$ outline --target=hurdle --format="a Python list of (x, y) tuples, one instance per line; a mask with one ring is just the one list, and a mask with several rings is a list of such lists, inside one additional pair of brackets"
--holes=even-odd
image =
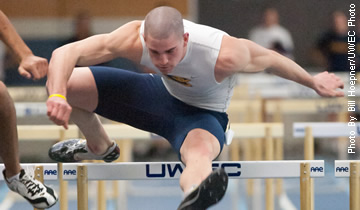
[(360, 162), (358, 159), (357, 161), (353, 160), (335, 160), (335, 177), (342, 178), (349, 178), (349, 202), (350, 210), (359, 210), (360, 208)]
[[(138, 162), (134, 163), (128, 162), (123, 163), (64, 163), (62, 168), (58, 168), (58, 165), (52, 163), (46, 164), (42, 163), (20, 164), (24, 168), (30, 168), (34, 170), (35, 177), (41, 180), (58, 180), (61, 173), (64, 180), (77, 180), (77, 188), (78, 210), (88, 210), (88, 181), (97, 180), (161, 180), (178, 179), (184, 168), (183, 164), (179, 162)], [(308, 196), (310, 191), (310, 178), (319, 178), (324, 176), (324, 160), (308, 161), (296, 160), (298, 161), (215, 161), (212, 165), (213, 169), (221, 167), (225, 169), (230, 179), (250, 179), (289, 178), (299, 178), (300, 182), (300, 191), (301, 210), (309, 210), (309, 203), (311, 203), (311, 197)], [(0, 163), (0, 170), (4, 170), (4, 165)], [(4, 180), (1, 175), (0, 180)]]
[[(21, 167), (31, 173), (33, 172), (34, 178), (36, 178), (41, 181), (48, 180), (55, 181), (53, 180), (58, 180), (58, 167), (56, 163), (20, 163)], [(5, 169), (5, 168), (4, 164), (0, 164), (0, 169), (1, 171)], [(4, 181), (4, 177), (2, 176), (0, 176), (0, 181)], [(38, 171), (42, 171), (41, 173)]]
[(272, 100), (270, 99), (264, 100), (265, 112), (266, 116), (273, 116), (276, 118), (281, 118), (282, 114), (317, 114), (321, 113), (323, 114), (338, 113), (337, 117), (337, 121), (342, 122), (346, 122), (347, 120), (348, 106), (348, 102), (346, 98), (317, 98), (313, 99), (298, 99), (276, 100)]
[(18, 137), (19, 141), (39, 140), (42, 141), (57, 140), (71, 138), (78, 138), (79, 136), (79, 130), (77, 126), (75, 125), (69, 125), (69, 127), (66, 131), (63, 127), (54, 125), (18, 125), (17, 127), (18, 133)]
[[(339, 122), (298, 122), (293, 124), (293, 132), (294, 137), (304, 137), (305, 135), (305, 127), (312, 127), (313, 137), (323, 138), (334, 137), (344, 137), (349, 136), (349, 133), (360, 126), (360, 123), (355, 123), (355, 125), (354, 126), (350, 126), (349, 127), (347, 123)], [(358, 136), (358, 132), (353, 133)]]
[[(69, 125), (69, 127), (66, 131), (62, 126), (48, 125), (18, 125), (17, 127), (18, 133), (18, 137), (19, 141), (27, 141), (31, 140), (44, 141), (60, 141), (65, 139), (74, 138), (79, 138), (80, 135), (78, 127), (74, 125)], [(62, 180), (62, 174), (58, 174), (59, 177), (55, 178), (59, 180), (59, 201), (61, 210), (68, 210), (67, 204), (68, 205), (67, 193), (68, 183)], [(59, 163), (55, 166), (60, 168), (60, 171), (62, 167), (62, 163)]]
[[(240, 86), (235, 87), (233, 96), (227, 111), (231, 123), (247, 123), (254, 124), (263, 122), (264, 115), (263, 104), (263, 100), (258, 92), (249, 96), (247, 86), (242, 84), (238, 85)], [(256, 137), (246, 138), (247, 137), (234, 138), (230, 147), (230, 160), (235, 161), (243, 160), (247, 161), (274, 160), (278, 160), (279, 155), (268, 155), (274, 153), (278, 154), (281, 150), (271, 150), (273, 146), (267, 147), (266, 146), (265, 157), (263, 156), (264, 151), (262, 141), (266, 144), (274, 142), (276, 146), (279, 138), (273, 139), (273, 137), (265, 137), (269, 134), (271, 135), (272, 130), (277, 129), (268, 124), (270, 128), (268, 130), (265, 135), (260, 135)], [(259, 191), (255, 190), (260, 188), (260, 180), (247, 179), (246, 190), (249, 201), (249, 208), (258, 209), (262, 208), (262, 202), (257, 202), (261, 199)], [(269, 210), (273, 209), (274, 205), (273, 180), (267, 179), (266, 181), (266, 205)], [(281, 180), (276, 180), (277, 182), (276, 194), (280, 196), (282, 189)], [(244, 156), (242, 159), (240, 155)]]
[[(231, 160), (240, 160), (239, 151), (239, 141), (235, 140), (244, 140), (244, 149), (245, 161), (262, 160), (274, 160), (274, 157), (279, 157), (280, 149), (274, 150), (275, 140), (283, 137), (284, 133), (284, 127), (283, 123), (236, 123), (231, 125), (231, 129), (235, 131), (234, 139), (235, 139), (233, 143), (230, 147)], [(265, 197), (266, 209), (270, 210), (274, 209), (275, 204), (274, 199), (275, 198), (274, 191), (274, 184), (272, 179), (266, 179), (265, 190)], [(247, 185), (247, 193), (249, 196), (256, 195), (254, 188), (255, 184), (259, 185), (260, 184), (251, 179), (249, 179)], [(280, 180), (278, 181), (276, 191), (278, 197), (282, 192), (281, 188), (282, 188)], [(265, 146), (265, 150), (264, 152), (262, 148), (262, 139), (264, 139)], [(252, 200), (252, 205), (258, 205), (256, 200)], [(262, 153), (265, 153), (265, 159), (262, 158)]]
[[(238, 86), (245, 86), (244, 91), (247, 91), (247, 95), (254, 95), (255, 92), (259, 92), (263, 98), (269, 99), (280, 98), (284, 99), (301, 98), (317, 98), (319, 97), (313, 89), (297, 84), (291, 81), (274, 75), (263, 72), (255, 74), (242, 74), (238, 78)], [(349, 76), (344, 73), (339, 73), (335, 74), (340, 77), (344, 81), (345, 85), (344, 90), (349, 90)], [(310, 69), (309, 71), (313, 76), (317, 73), (311, 73), (313, 70)], [(359, 79), (359, 75), (355, 76)], [(358, 83), (354, 86), (358, 87)]]
[[(82, 164), (70, 163), (63, 163), (63, 171), (59, 171), (64, 175), (63, 180), (77, 180), (78, 186), (78, 210), (83, 210), (87, 209), (87, 194), (82, 192), (87, 190), (87, 182), (93, 180), (156, 180), (179, 179), (181, 173), (184, 167), (181, 162), (144, 162), (128, 163), (112, 163), (108, 164), (98, 163), (86, 163)], [(281, 178), (300, 178), (300, 197), (302, 210), (308, 210), (311, 202), (310, 191), (310, 177), (324, 177), (324, 161), (299, 161), (221, 161), (213, 163), (213, 168), (221, 167), (225, 169), (230, 179), (258, 179)]]
[[(267, 144), (265, 153), (266, 153), (267, 160), (273, 160), (273, 146), (274, 148), (273, 138), (283, 137), (283, 131), (284, 127), (282, 123), (231, 123), (231, 128), (234, 132), (234, 139), (248, 139), (265, 138)], [(111, 138), (118, 139), (129, 139), (136, 140), (147, 139), (151, 139), (151, 134), (147, 132), (135, 129), (131, 127), (126, 125), (113, 124), (111, 125), (104, 125), (105, 130)], [(268, 179), (266, 181), (266, 193), (265, 195), (269, 210), (273, 209), (274, 204), (273, 181), (274, 180)], [(122, 144), (127, 147), (121, 147), (126, 151), (132, 150), (132, 144)], [(121, 161), (127, 162), (128, 160), (126, 158)], [(234, 156), (234, 150), (230, 153)], [(234, 160), (235, 159), (232, 155), (231, 159)]]
[(355, 136), (359, 136), (358, 132), (354, 130), (360, 126), (360, 123), (355, 123), (354, 126), (350, 126), (346, 123), (340, 122), (299, 122), (293, 124), (293, 136), (296, 138), (304, 138), (304, 155), (305, 159), (310, 160), (314, 159), (314, 138), (319, 138), (342, 137), (349, 137), (350, 134), (353, 134)]
[[(300, 138), (305, 137), (305, 142), (310, 141), (308, 146), (304, 148), (305, 153), (313, 153), (313, 138), (320, 138), (343, 137), (349, 137), (350, 135), (355, 137), (360, 135), (360, 123), (354, 123), (353, 126), (349, 126), (348, 123), (340, 122), (299, 122), (293, 124), (293, 136), (296, 138)], [(346, 148), (349, 150), (350, 148)]]
[[(273, 138), (279, 137), (283, 136), (283, 123), (235, 123), (231, 124), (231, 128), (235, 133), (234, 138), (240, 139), (249, 138), (247, 139), (266, 138), (267, 150), (266, 149), (267, 160), (272, 160), (273, 146)], [(56, 125), (41, 125), (37, 126), (25, 125), (18, 125), (18, 135), (20, 141), (29, 140), (55, 140), (57, 141), (69, 138), (80, 138), (80, 132), (76, 125), (70, 125), (68, 130)], [(118, 139), (119, 144), (123, 152), (120, 158), (122, 162), (129, 162), (130, 153), (126, 151), (132, 151), (132, 144), (128, 141), (124, 141), (124, 139), (137, 140), (148, 140), (153, 137), (151, 133), (136, 129), (130, 126), (122, 124), (107, 124), (103, 127), (111, 139)], [(272, 180), (268, 179), (266, 186), (266, 199), (269, 206), (273, 206), (273, 199), (274, 197), (272, 188)], [(66, 184), (61, 181), (62, 174), (60, 174), (60, 185), (62, 190), (60, 190), (60, 202), (62, 210), (66, 210), (67, 206), (66, 195), (62, 194), (66, 189)], [(104, 203), (104, 196), (99, 196), (99, 203)], [(104, 187), (100, 186), (99, 194), (104, 193)], [(114, 195), (118, 194), (117, 193), (115, 188), (114, 190)], [(58, 167), (63, 167), (60, 163)], [(116, 188), (117, 185), (112, 185)], [(273, 210), (273, 207), (268, 208)]]
[(27, 86), (26, 88), (22, 87), (9, 87), (7, 88), (10, 95), (15, 102), (26, 102), (24, 101), (30, 102), (28, 101), (35, 102), (40, 102), (44, 103), (48, 97), (48, 95), (45, 87), (43, 86), (35, 86), (29, 87)]
[(303, 114), (326, 113), (332, 112), (343, 113), (347, 112), (348, 104), (347, 98), (316, 98), (312, 99), (288, 99), (284, 100), (266, 99), (265, 102), (265, 108), (266, 114), (271, 114), (269, 115), (275, 114), (279, 109), (283, 113), (290, 113), (294, 114), (298, 113)]
[(263, 102), (262, 104), (262, 99), (252, 99), (244, 100), (236, 99), (232, 99), (230, 102), (227, 112), (230, 122), (235, 123), (248, 123), (259, 122), (263, 122), (262, 117), (263, 117), (262, 108)]
[[(273, 138), (279, 137), (283, 136), (283, 123), (231, 123), (231, 128), (234, 132), (234, 139), (240, 139), (249, 138), (247, 139), (266, 138), (267, 145), (273, 145)], [(120, 124), (113, 124), (109, 125), (104, 125), (104, 128), (108, 135), (113, 139), (124, 139), (139, 140), (150, 139), (153, 137), (150, 133), (140, 130), (134, 128), (126, 125)], [(273, 193), (272, 180), (267, 178), (266, 193), (266, 202), (270, 204), (268, 209), (273, 209), (274, 202), (273, 204), (274, 197)], [(126, 141), (121, 140), (119, 141), (124, 144), (120, 145), (123, 151), (132, 151), (132, 144)], [(266, 153), (270, 155), (269, 161), (271, 159), (271, 154), (273, 153), (272, 146), (267, 146)], [(123, 162), (128, 162), (130, 159), (120, 157)]]

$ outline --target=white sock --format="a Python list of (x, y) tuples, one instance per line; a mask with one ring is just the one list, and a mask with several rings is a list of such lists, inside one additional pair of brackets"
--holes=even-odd
[(91, 150), (86, 143), (86, 150), (90, 153), (96, 156), (101, 156), (103, 157), (107, 155), (112, 152), (117, 145), (113, 140), (113, 144), (109, 147), (108, 148), (105, 152), (106, 153), (100, 154), (102, 155), (97, 155), (91, 151)]
[(20, 173), (17, 174), (9, 178), (6, 178), (9, 183), (13, 181), (14, 180), (19, 180), (20, 178), (19, 179)]
[(112, 146), (110, 146), (104, 154), (101, 154), (105, 156), (114, 150), (117, 145), (114, 141), (113, 142)]

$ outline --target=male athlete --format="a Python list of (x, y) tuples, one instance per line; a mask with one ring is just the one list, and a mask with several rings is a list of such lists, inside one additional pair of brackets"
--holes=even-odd
[[(178, 153), (181, 160), (186, 166), (180, 178), (180, 185), (185, 194), (185, 198), (177, 209), (205, 209), (219, 201), (225, 193), (228, 179), (223, 169), (212, 171), (212, 162), (219, 154), (223, 148), (228, 120), (226, 112), (235, 84), (237, 73), (244, 72), (258, 72), (268, 68), (274, 74), (299, 83), (315, 90), (319, 95), (331, 97), (345, 95), (336, 89), (343, 87), (343, 82), (335, 75), (324, 72), (314, 76), (309, 75), (303, 68), (287, 58), (273, 51), (264, 48), (250, 41), (229, 36), (225, 32), (206, 26), (193, 23), (182, 19), (181, 15), (176, 9), (169, 7), (158, 7), (149, 12), (144, 21), (135, 21), (127, 23), (109, 34), (96, 35), (81, 41), (66, 45), (54, 51), (50, 62), (47, 87), (50, 95), (47, 104), (49, 118), (57, 124), (67, 128), (70, 116), (86, 137), (86, 140), (70, 140), (56, 144), (49, 151), (50, 158), (62, 162), (70, 162), (88, 159), (102, 159), (108, 162), (115, 160), (119, 155), (119, 150), (116, 144), (109, 139), (95, 113), (110, 119), (128, 124), (137, 128), (158, 134), (166, 138)], [(113, 68), (90, 66), (108, 61), (117, 57), (124, 57), (154, 71), (159, 74), (140, 74)], [(75, 65), (88, 67), (80, 67), (74, 69)]]

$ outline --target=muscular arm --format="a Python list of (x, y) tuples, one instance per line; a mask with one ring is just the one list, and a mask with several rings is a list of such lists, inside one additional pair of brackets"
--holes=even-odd
[(267, 69), (272, 73), (283, 78), (294, 81), (298, 83), (313, 89), (321, 96), (342, 96), (343, 92), (335, 91), (338, 88), (343, 88), (343, 83), (338, 77), (333, 74), (329, 74), (326, 72), (319, 74), (315, 76), (311, 76), (307, 71), (293, 61), (284, 56), (281, 55), (272, 50), (267, 49), (260, 46), (251, 41), (243, 39), (235, 39), (237, 38), (227, 36), (223, 38), (222, 48), (220, 52), (220, 58), (219, 67), (223, 69), (222, 71), (227, 73), (229, 75), (238, 72), (258, 72)]
[(0, 9), (0, 37), (3, 42), (13, 51), (16, 57), (19, 62), (24, 58), (29, 55), (30, 55), (34, 54), (32, 52), (17, 33), (15, 29), (3, 12)]
[(140, 26), (140, 21), (133, 21), (119, 28), (111, 33), (107, 34), (96, 35), (83, 40), (62, 46), (54, 51), (50, 62), (48, 78), (48, 88), (50, 95), (55, 93), (59, 94), (66, 95), (66, 84), (71, 74), (73, 69), (76, 65), (81, 66), (87, 66), (102, 63), (118, 57), (122, 57), (127, 58), (136, 62), (140, 61), (141, 51), (141, 44), (139, 38), (138, 29)]
[(20, 37), (11, 23), (4, 13), (0, 9), (0, 38), (11, 50), (14, 54), (19, 64), (19, 73), (23, 76), (27, 78), (31, 78), (38, 79), (46, 75), (48, 64), (46, 59), (34, 56), (32, 52), (29, 48)]

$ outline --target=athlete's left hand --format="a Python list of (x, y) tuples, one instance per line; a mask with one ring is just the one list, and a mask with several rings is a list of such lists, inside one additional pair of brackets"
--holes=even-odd
[(343, 89), (344, 87), (344, 83), (341, 79), (341, 78), (337, 76), (333, 73), (330, 73), (326, 71), (316, 75), (313, 77), (314, 85), (314, 89), (320, 96), (327, 97), (342, 97), (344, 96), (344, 92), (337, 89)]

